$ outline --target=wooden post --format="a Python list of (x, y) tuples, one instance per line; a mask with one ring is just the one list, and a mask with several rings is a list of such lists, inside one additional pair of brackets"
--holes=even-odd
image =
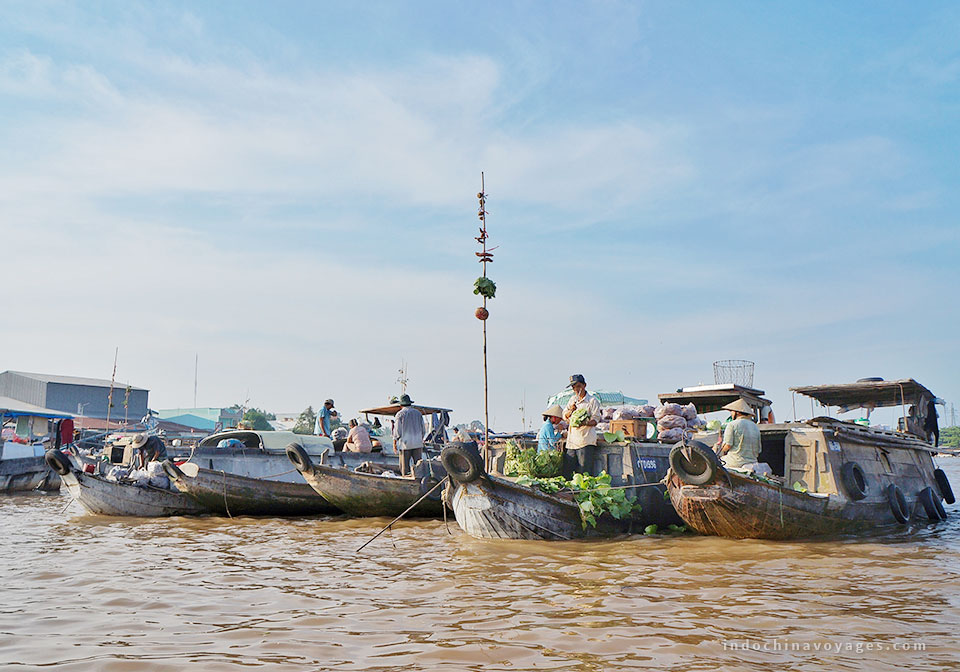
[[(483, 365), (484, 399), (484, 460), (486, 469), (490, 470), (489, 429), (488, 392), (487, 334), (487, 320), (483, 320)], [(488, 258), (485, 214), (485, 182), (484, 173), (481, 171), (481, 193), (480, 206), (481, 220), (484, 232), (483, 239), (483, 251), (482, 262), (483, 278), (487, 277), (487, 262)], [(483, 296), (483, 308), (487, 308), (487, 297)]]
[(109, 425), (112, 406), (112, 402), (114, 389), (114, 385), (118, 354), (118, 345), (115, 350), (115, 357), (108, 396), (108, 405), (106, 419), (106, 432), (109, 433)]

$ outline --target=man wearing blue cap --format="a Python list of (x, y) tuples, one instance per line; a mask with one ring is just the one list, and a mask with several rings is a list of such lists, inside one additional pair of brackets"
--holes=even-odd
[[(587, 392), (585, 380), (583, 374), (575, 374), (570, 377), (570, 386), (573, 390), (573, 395), (565, 408), (563, 416), (570, 424), (563, 462), (563, 474), (565, 478), (571, 479), (574, 472), (578, 472), (596, 475), (595, 462), (597, 443), (597, 433), (596, 428), (601, 418), (601, 411), (599, 401)], [(581, 409), (586, 409), (589, 416), (576, 427), (570, 420), (574, 412)]]

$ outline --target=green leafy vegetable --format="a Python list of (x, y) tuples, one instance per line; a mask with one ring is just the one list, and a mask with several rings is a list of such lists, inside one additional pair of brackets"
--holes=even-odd
[(503, 473), (508, 476), (516, 476), (538, 478), (547, 478), (559, 476), (562, 465), (562, 453), (556, 450), (546, 451), (538, 451), (536, 447), (521, 448), (515, 441), (510, 441), (507, 445), (506, 459)]
[(481, 295), (487, 299), (491, 299), (495, 297), (496, 289), (496, 284), (488, 278), (484, 277), (478, 277), (474, 284), (474, 294)]
[(615, 432), (604, 432), (604, 438), (607, 443), (620, 443), (626, 441), (626, 437), (622, 429)]
[(589, 409), (585, 408), (580, 408), (573, 412), (570, 418), (570, 424), (574, 427), (579, 427), (584, 425), (591, 418)]
[(644, 530), (644, 535), (652, 535), (658, 533), (658, 527), (655, 523), (647, 526)]
[(517, 480), (518, 484), (538, 488), (547, 493), (555, 493), (565, 489), (571, 490), (580, 511), (581, 521), (584, 530), (587, 526), (596, 527), (597, 517), (606, 514), (618, 520), (625, 518), (634, 512), (640, 510), (640, 504), (632, 497), (628, 498), (624, 489), (611, 487), (612, 477), (604, 471), (598, 476), (576, 473), (570, 481), (562, 477), (546, 478), (533, 478), (525, 475)]

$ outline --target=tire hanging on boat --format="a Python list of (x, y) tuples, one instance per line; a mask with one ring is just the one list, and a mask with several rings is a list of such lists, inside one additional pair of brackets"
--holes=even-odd
[(174, 481), (177, 481), (184, 478), (184, 474), (180, 468), (175, 463), (170, 460), (164, 460), (162, 465), (163, 470), (170, 479)]
[(845, 490), (849, 498), (854, 501), (858, 501), (864, 498), (867, 493), (867, 484), (864, 472), (856, 462), (845, 462), (841, 468), (841, 480)]
[(890, 507), (895, 519), (902, 524), (906, 524), (909, 519), (908, 505), (905, 497), (899, 487), (894, 484), (890, 484), (886, 490), (886, 494)]
[(48, 467), (60, 475), (66, 475), (71, 471), (69, 458), (60, 450), (52, 449), (45, 452), (44, 460)]
[(937, 496), (931, 487), (927, 487), (920, 491), (918, 498), (922, 505), (929, 520), (936, 522), (945, 519), (946, 515), (945, 511)]
[(934, 477), (939, 491), (946, 503), (951, 505), (955, 503), (955, 497), (950, 483), (945, 473), (942, 469), (938, 468), (934, 470)]
[(312, 467), (312, 463), (310, 458), (303, 446), (297, 443), (290, 443), (285, 449), (288, 458), (297, 469), (301, 473), (310, 471)]
[(455, 481), (462, 484), (473, 482), (482, 476), (485, 472), (483, 460), (475, 443), (460, 443), (448, 446), (441, 452), (441, 462), (448, 475)]
[(699, 441), (691, 441), (685, 445), (681, 444), (676, 445), (670, 452), (669, 459), (670, 466), (683, 483), (696, 486), (708, 484), (714, 480), (722, 467), (720, 459), (710, 447)]

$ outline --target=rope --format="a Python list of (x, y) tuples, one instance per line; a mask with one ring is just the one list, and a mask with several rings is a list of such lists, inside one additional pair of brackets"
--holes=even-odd
[(298, 471), (296, 468), (290, 470), (276, 474), (267, 476), (259, 477), (258, 478), (266, 480), (267, 479), (271, 479)]
[(225, 508), (227, 515), (231, 518), (233, 517), (229, 510), (226, 492), (226, 471), (221, 471), (222, 476), (223, 476), (222, 480), (223, 484), (223, 493)]

